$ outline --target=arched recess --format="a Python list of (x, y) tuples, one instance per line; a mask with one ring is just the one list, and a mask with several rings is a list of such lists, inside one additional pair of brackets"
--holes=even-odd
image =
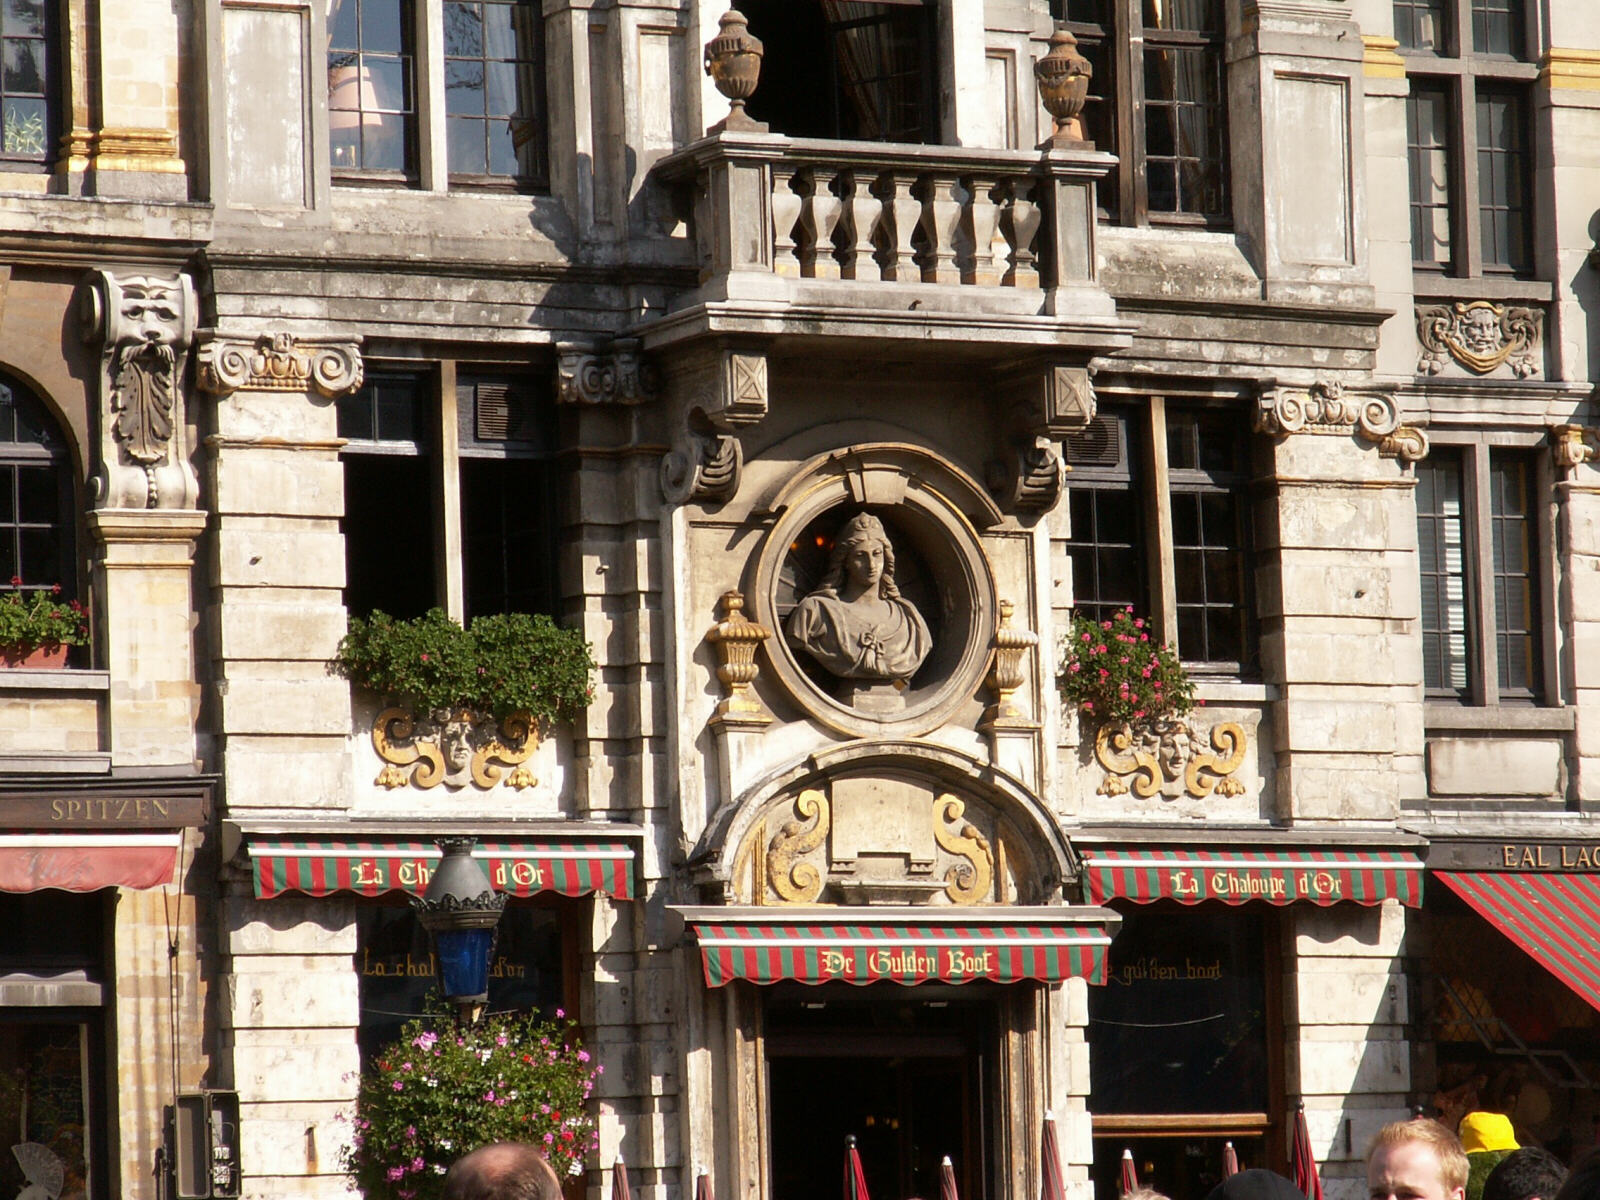
[(690, 862), (706, 900), (737, 905), (829, 904), (922, 904), (934, 906), (1045, 905), (1062, 902), (1080, 873), (1078, 858), (1047, 806), (1019, 780), (962, 751), (915, 741), (855, 741), (822, 751), (772, 774), (714, 816)]
[(40, 590), (59, 584), (68, 597), (77, 593), (76, 521), (78, 493), (73, 448), (58, 417), (41, 396), (12, 371), (0, 367), (0, 583), (20, 578), (25, 589)]

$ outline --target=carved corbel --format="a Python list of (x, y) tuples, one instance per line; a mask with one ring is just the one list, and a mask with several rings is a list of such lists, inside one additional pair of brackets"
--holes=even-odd
[(991, 491), (1014, 511), (1040, 514), (1049, 511), (1060, 501), (1066, 470), (1059, 440), (1090, 425), (1098, 412), (1090, 368), (1053, 364), (1005, 374), (999, 381), (1000, 392), (1010, 401), (1011, 417), (1007, 452), (986, 464), (986, 481)]
[(1566, 424), (1555, 427), (1552, 432), (1553, 448), (1556, 463), (1564, 469), (1570, 470), (1595, 460), (1597, 453), (1597, 445), (1600, 441), (1600, 431), (1575, 424)]
[(221, 397), (238, 390), (290, 392), (309, 395), (313, 391), (330, 399), (355, 391), (363, 383), (364, 369), (358, 347), (351, 342), (298, 338), (288, 333), (264, 334), (250, 340), (210, 334), (205, 336), (198, 353), (200, 387)]
[(661, 482), (666, 499), (675, 503), (725, 503), (737, 492), (744, 456), (737, 432), (760, 422), (768, 412), (767, 360), (763, 354), (722, 349), (679, 369), (671, 379), (671, 388), (684, 396), (684, 429), (661, 464)]
[(1418, 428), (1401, 424), (1399, 408), (1390, 393), (1347, 390), (1340, 381), (1319, 381), (1304, 388), (1272, 386), (1265, 389), (1259, 399), (1255, 423), (1257, 431), (1280, 437), (1302, 434), (1333, 436), (1354, 436), (1376, 447), (1381, 455), (1415, 463), (1429, 451), (1426, 435)]
[(81, 304), (84, 342), (100, 346), (97, 380), (98, 458), (93, 486), (95, 509), (195, 509), (199, 488), (189, 456), (183, 381), (194, 330), (196, 303), (192, 281), (183, 274), (123, 273), (97, 269), (84, 279)]
[(659, 377), (654, 367), (642, 356), (639, 339), (617, 338), (596, 346), (584, 346), (572, 343), (557, 344), (557, 399), (561, 404), (639, 404), (655, 399), (660, 389)]

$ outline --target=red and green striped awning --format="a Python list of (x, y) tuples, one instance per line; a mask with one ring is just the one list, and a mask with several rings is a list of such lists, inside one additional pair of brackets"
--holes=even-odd
[(1436, 877), (1491, 924), (1592, 1007), (1600, 1011), (1600, 875), (1565, 872), (1560, 873), (1460, 872), (1436, 871)]
[[(433, 842), (307, 841), (253, 841), (248, 845), (256, 897), (266, 900), (294, 890), (316, 897), (343, 891), (372, 896), (392, 891), (423, 892), (442, 853)], [(549, 891), (575, 897), (598, 892), (624, 901), (634, 899), (633, 851), (624, 841), (480, 841), (473, 850), (495, 888), (516, 897)]]
[(808, 984), (842, 981), (860, 985), (883, 981), (909, 985), (932, 981), (962, 983), (977, 980), (1004, 983), (1032, 980), (1054, 983), (1075, 976), (1102, 983), (1111, 914), (1063, 908), (1000, 909), (981, 915), (968, 910), (949, 916), (918, 909), (913, 916), (860, 910), (771, 910), (758, 916), (750, 910), (692, 910), (684, 913), (701, 950), (707, 987), (718, 987), (739, 979), (761, 984), (793, 981)]
[(1392, 898), (1409, 907), (1421, 906), (1424, 867), (1418, 854), (1401, 850), (1364, 851), (1295, 849), (1271, 850), (1133, 848), (1082, 848), (1087, 897), (1092, 904), (1120, 898), (1145, 903), (1168, 898), (1190, 904), (1213, 900), (1235, 905), (1256, 899), (1274, 904), (1305, 902), (1327, 906), (1344, 900), (1372, 906)]

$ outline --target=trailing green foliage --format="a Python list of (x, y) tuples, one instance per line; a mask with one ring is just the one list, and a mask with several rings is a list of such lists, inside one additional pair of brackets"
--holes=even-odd
[(23, 589), (21, 578), (11, 579), (11, 589), (0, 594), (0, 649), (16, 653), (27, 653), (42, 647), (87, 645), (89, 635), (86, 611), (76, 599), (63, 604), (56, 599), (62, 592), (59, 584), (47, 589)]

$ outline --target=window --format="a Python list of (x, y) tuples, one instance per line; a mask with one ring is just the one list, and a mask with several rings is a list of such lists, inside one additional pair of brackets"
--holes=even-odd
[(747, 0), (739, 6), (748, 19), (750, 32), (764, 41), (761, 84), (747, 105), (752, 118), (770, 123), (773, 131), (795, 136), (907, 143), (937, 143), (940, 139), (936, 87), (939, 75), (935, 53), (936, 5), (918, 0), (871, 2), (853, 0)]
[(1053, 15), (1077, 36), (1080, 51), (1093, 64), (1092, 92), (1084, 113), (1087, 134), (1099, 148), (1118, 154), (1123, 162), (1103, 186), (1102, 205), (1134, 224), (1149, 220), (1226, 222), (1229, 212), (1225, 117), (1224, 18), (1222, 0), (1174, 0), (1166, 5), (1137, 0), (1052, 0)]
[(1139, 408), (1106, 405), (1087, 429), (1068, 438), (1070, 539), (1075, 608), (1100, 620), (1124, 605), (1149, 616), (1186, 663), (1237, 673), (1254, 668), (1254, 628), (1249, 580), (1248, 444), (1242, 419), (1226, 409), (1170, 406), (1160, 397)]
[[(343, 523), (347, 561), (346, 606), (356, 614), (380, 608), (394, 616), (415, 616), (438, 604), (465, 621), (479, 614), (511, 611), (554, 612), (556, 602), (553, 408), (544, 386), (527, 376), (467, 372), (448, 364), (431, 373), (370, 370), (363, 388), (338, 402), (338, 433), (348, 441), (344, 449), (346, 511)], [(432, 497), (434, 521), (396, 519), (396, 497)]]
[(1532, 270), (1530, 88), (1537, 69), (1529, 59), (1529, 36), (1521, 0), (1395, 0), (1395, 25), (1411, 84), (1406, 104), (1413, 258), (1417, 269), (1466, 278), (1488, 273), (1525, 274)]
[(1141, 1183), (1179, 1200), (1201, 1200), (1219, 1180), (1225, 1140), (1233, 1142), (1242, 1167), (1277, 1167), (1279, 1140), (1272, 1132), (1281, 1120), (1276, 1047), (1282, 1044), (1272, 965), (1274, 914), (1211, 904), (1189, 909), (1165, 903), (1128, 910), (1108, 954), (1106, 986), (1089, 989), (1090, 1107), (1093, 1118), (1095, 1192), (1100, 1195), (1116, 1195), (1122, 1151), (1132, 1150)]
[[(349, 182), (444, 178), (468, 186), (515, 184), (540, 188), (547, 181), (542, 8), (532, 0), (442, 0), (442, 37), (420, 38), (417, 23), (423, 7), (412, 0), (331, 0), (328, 21), (329, 144), (335, 176)], [(424, 127), (423, 113), (438, 113), (438, 129)], [(435, 60), (418, 55), (423, 45), (439, 47)]]
[(1544, 544), (1538, 498), (1543, 489), (1538, 458), (1531, 451), (1476, 445), (1460, 447), (1438, 446), (1417, 467), (1418, 538), (1424, 683), (1430, 697), (1481, 705), (1540, 702), (1546, 699), (1541, 577), (1538, 547)]
[(48, 165), (59, 132), (53, 85), (52, 53), (54, 13), (55, 5), (47, 0), (9, 0), (0, 10), (0, 163), (9, 168), (22, 164)]
[(0, 374), (0, 581), (21, 578), (24, 590), (48, 589), (58, 584), (70, 596), (75, 590), (73, 478), (69, 452), (56, 424), (40, 402), (24, 388)]

